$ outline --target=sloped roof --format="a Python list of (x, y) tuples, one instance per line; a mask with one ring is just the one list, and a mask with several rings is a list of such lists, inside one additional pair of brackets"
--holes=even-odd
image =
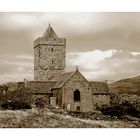
[(90, 81), (90, 83), (93, 88), (93, 92), (96, 93), (94, 92), (99, 93), (105, 93), (109, 92), (109, 88), (106, 82)]
[(56, 34), (50, 24), (49, 25), (47, 29), (42, 37), (46, 39), (51, 38), (58, 38)]
[(57, 75), (52, 76), (48, 79), (50, 80), (57, 81), (53, 88), (59, 88), (72, 76), (75, 72), (74, 70), (73, 72), (69, 72)]
[(51, 88), (55, 85), (56, 81), (27, 81), (26, 86), (25, 85), (27, 92), (35, 94), (39, 93), (38, 94), (52, 93), (51, 90)]

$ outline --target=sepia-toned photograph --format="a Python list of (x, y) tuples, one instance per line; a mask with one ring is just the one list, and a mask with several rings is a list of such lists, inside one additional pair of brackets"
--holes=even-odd
[(140, 128), (140, 12), (0, 12), (0, 128)]

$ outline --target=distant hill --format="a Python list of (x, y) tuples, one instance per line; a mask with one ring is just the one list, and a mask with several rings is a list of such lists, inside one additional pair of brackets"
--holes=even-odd
[(109, 84), (110, 91), (115, 93), (124, 94), (133, 94), (140, 95), (140, 76), (136, 76), (138, 77), (134, 77), (120, 80), (116, 82), (112, 83)]

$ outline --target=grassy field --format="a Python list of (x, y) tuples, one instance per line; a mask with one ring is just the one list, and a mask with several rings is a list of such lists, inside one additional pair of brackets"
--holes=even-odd
[(138, 77), (127, 78), (129, 79), (123, 79), (113, 83), (109, 84), (110, 91), (115, 93), (122, 94), (135, 94), (140, 96), (140, 76), (136, 76)]
[(84, 118), (73, 115), (62, 113), (61, 113), (47, 109), (39, 110), (35, 109), (33, 110), (25, 110), (27, 111), (21, 110), (16, 111), (6, 110), (0, 110), (0, 128), (140, 128), (140, 120), (137, 118), (132, 118), (127, 117), (127, 119), (119, 120), (121, 119), (111, 118), (107, 117), (100, 114), (96, 114), (92, 116), (89, 118), (84, 117)]

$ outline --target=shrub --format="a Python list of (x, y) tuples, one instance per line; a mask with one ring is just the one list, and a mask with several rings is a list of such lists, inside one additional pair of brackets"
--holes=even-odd
[(112, 106), (114, 107), (110, 107), (101, 109), (101, 111), (104, 115), (108, 115), (113, 116), (121, 117), (121, 115), (123, 115), (121, 110), (116, 106)]
[(44, 102), (43, 98), (37, 98), (35, 101), (35, 103), (36, 107), (40, 108), (44, 108)]
[(113, 107), (102, 108), (101, 111), (104, 115), (108, 115), (113, 116), (122, 117), (124, 115), (129, 115), (133, 116), (138, 117), (140, 116), (140, 112), (137, 110), (135, 106), (126, 102), (127, 103), (124, 103), (120, 105), (112, 106)]
[(1, 105), (2, 108), (5, 109), (17, 110), (20, 109), (31, 109), (31, 105), (29, 103), (22, 101), (13, 101), (11, 102), (6, 102)]
[(32, 100), (31, 95), (27, 93), (22, 89), (18, 90), (16, 90), (14, 91), (8, 92), (5, 94), (0, 95), (0, 103), (2, 108), (5, 109), (10, 109), (14, 110), (21, 109), (29, 109), (31, 108)]
[(26, 102), (27, 100), (27, 102), (31, 102), (31, 95), (30, 94), (25, 92), (24, 89), (20, 89), (13, 91), (9, 92), (6, 94), (5, 95), (7, 100), (12, 100), (10, 101), (17, 100), (18, 100)]

